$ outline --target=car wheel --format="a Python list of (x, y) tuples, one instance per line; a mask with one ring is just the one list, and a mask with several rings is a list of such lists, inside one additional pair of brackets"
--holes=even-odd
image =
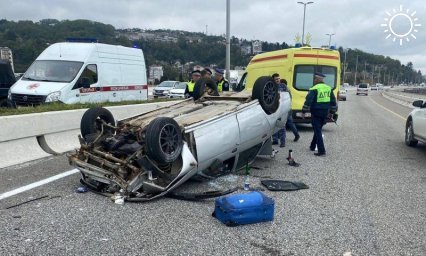
[(418, 141), (414, 139), (414, 134), (412, 121), (411, 120), (407, 122), (405, 133), (405, 142), (407, 146), (415, 147), (418, 143)]
[(0, 103), (0, 108), (16, 108), (16, 106), (15, 102), (8, 99), (3, 99), (5, 100), (1, 100)]
[(182, 151), (183, 145), (182, 133), (179, 126), (175, 120), (171, 118), (167, 117), (159, 117), (151, 121), (147, 128), (145, 136), (146, 140), (146, 152), (149, 157), (154, 160), (160, 163), (170, 163), (176, 160), (180, 155)]
[[(99, 134), (102, 129), (102, 121), (103, 121), (110, 125), (115, 126), (115, 121), (112, 113), (108, 110), (104, 108), (100, 107), (95, 107), (87, 110), (84, 114), (81, 120), (80, 128), (82, 137), (86, 139), (87, 135), (92, 134)], [(104, 127), (104, 133), (114, 134), (114, 129), (110, 127)]]
[(258, 78), (255, 82), (253, 87), (252, 96), (253, 99), (258, 99), (260, 104), (263, 109), (268, 115), (274, 113), (278, 109), (279, 105), (279, 96), (278, 87), (275, 83), (272, 77), (263, 76)]

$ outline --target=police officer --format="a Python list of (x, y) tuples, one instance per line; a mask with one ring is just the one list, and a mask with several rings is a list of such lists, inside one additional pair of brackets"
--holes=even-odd
[(195, 83), (199, 80), (201, 76), (201, 72), (198, 70), (193, 70), (191, 74), (191, 81), (188, 82), (187, 85), (185, 92), (185, 95), (189, 95), (189, 97), (193, 97), (193, 93), (195, 85)]
[(215, 71), (215, 78), (219, 93), (220, 92), (225, 91), (229, 91), (229, 82), (225, 79), (223, 75), (224, 75), (224, 70), (222, 69), (216, 68)]
[(201, 72), (201, 80), (200, 82), (205, 84), (206, 86), (206, 90), (208, 95), (213, 96), (219, 96), (217, 85), (211, 77), (212, 75), (212, 73), (210, 69), (206, 67)]
[(337, 108), (336, 99), (330, 87), (323, 82), (325, 75), (321, 73), (317, 72), (314, 75), (314, 86), (310, 88), (305, 100), (302, 110), (303, 114), (309, 111), (311, 111), (312, 125), (314, 132), (313, 138), (310, 145), (310, 150), (314, 151), (316, 146), (318, 148), (318, 152), (314, 154), (317, 156), (325, 156), (326, 152), (322, 135), (322, 128), (326, 121), (329, 111), (332, 115), (337, 112)]

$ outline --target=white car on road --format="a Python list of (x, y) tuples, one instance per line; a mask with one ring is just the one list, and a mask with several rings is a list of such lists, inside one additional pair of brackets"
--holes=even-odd
[(426, 143), (426, 101), (418, 100), (413, 102), (413, 106), (417, 107), (409, 114), (406, 122), (405, 137), (405, 143), (409, 146), (416, 146), (419, 141)]
[(106, 109), (99, 107), (92, 108), (86, 111), (81, 120), (81, 148), (75, 153), (69, 156), (70, 162), (79, 169), (82, 175), (81, 182), (93, 191), (110, 196), (117, 193), (122, 194), (126, 200), (147, 201), (165, 195), (191, 178), (202, 180), (212, 179), (243, 168), (254, 160), (256, 156), (272, 152), (271, 136), (285, 126), (291, 104), (290, 95), (286, 92), (280, 92), (270, 76), (257, 78), (252, 91), (246, 90), (226, 96), (210, 96), (205, 94), (207, 84), (215, 83), (209, 80), (200, 79), (195, 85), (192, 99), (184, 100), (176, 104), (122, 120), (117, 123), (111, 113)]
[(185, 82), (179, 82), (179, 83), (175, 88), (170, 90), (168, 94), (169, 98), (188, 98), (189, 95), (185, 95), (186, 87), (187, 87), (187, 83)]

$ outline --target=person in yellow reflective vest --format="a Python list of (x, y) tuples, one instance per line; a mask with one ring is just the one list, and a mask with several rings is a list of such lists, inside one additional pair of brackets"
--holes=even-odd
[(188, 82), (187, 85), (185, 92), (185, 95), (188, 95), (188, 97), (193, 97), (193, 93), (195, 85), (195, 83), (199, 80), (201, 76), (201, 72), (198, 70), (193, 70), (191, 74), (191, 81)]
[(222, 69), (216, 68), (215, 71), (215, 78), (219, 93), (220, 92), (225, 91), (229, 91), (229, 82), (225, 79), (223, 75), (224, 75), (224, 70)]
[(317, 146), (318, 152), (314, 154), (317, 156), (325, 156), (326, 152), (322, 135), (322, 128), (326, 121), (329, 111), (332, 115), (337, 112), (337, 106), (336, 99), (332, 91), (331, 87), (325, 84), (323, 80), (324, 80), (325, 75), (321, 73), (317, 72), (314, 75), (314, 86), (310, 88), (305, 100), (304, 107), (303, 105), (302, 112), (303, 114), (309, 111), (311, 111), (312, 125), (314, 132), (313, 138), (310, 145), (310, 150), (314, 151)]

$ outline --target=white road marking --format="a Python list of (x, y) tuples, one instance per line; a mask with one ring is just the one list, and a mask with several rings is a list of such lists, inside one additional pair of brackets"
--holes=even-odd
[(2, 194), (0, 194), (0, 200), (13, 196), (18, 194), (32, 189), (46, 184), (51, 182), (65, 177), (79, 172), (79, 170), (77, 169), (73, 169), (71, 170), (45, 179), (37, 182), (33, 183), (27, 185)]
[(369, 97), (370, 100), (377, 105), (387, 111), (393, 114), (398, 117), (404, 121), (406, 120), (406, 118), (389, 109), (378, 103), (374, 100)]

